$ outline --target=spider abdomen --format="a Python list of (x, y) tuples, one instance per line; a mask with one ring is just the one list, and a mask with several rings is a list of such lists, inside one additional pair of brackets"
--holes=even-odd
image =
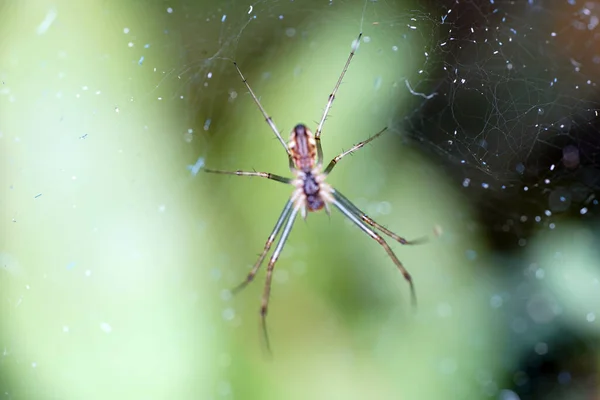
[(320, 185), (315, 178), (315, 176), (309, 171), (304, 177), (303, 191), (306, 199), (306, 204), (309, 211), (317, 211), (323, 208), (325, 204), (324, 200), (320, 197)]

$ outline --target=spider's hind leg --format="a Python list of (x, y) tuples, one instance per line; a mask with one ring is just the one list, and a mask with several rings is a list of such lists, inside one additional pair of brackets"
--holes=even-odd
[(244, 281), (242, 282), (232, 290), (233, 295), (237, 293), (247, 286), (254, 278), (263, 262), (274, 241), (276, 237), (279, 233), (285, 222), (288, 218), (291, 212), (293, 203), (291, 199), (290, 199), (283, 208), (282, 212), (264, 246), (264, 248), (258, 259)]

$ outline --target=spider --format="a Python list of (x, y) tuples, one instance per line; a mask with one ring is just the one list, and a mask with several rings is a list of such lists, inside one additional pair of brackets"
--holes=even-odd
[(268, 263), (265, 284), (260, 311), (263, 329), (268, 344), (266, 320), (273, 270), (292, 229), (295, 220), (299, 212), (305, 219), (308, 212), (314, 212), (324, 209), (329, 214), (331, 204), (363, 231), (383, 247), (410, 286), (412, 304), (416, 306), (416, 294), (411, 276), (384, 239), (377, 230), (404, 245), (416, 244), (422, 242), (423, 238), (411, 241), (406, 240), (379, 224), (369, 217), (343, 195), (324, 180), (342, 158), (356, 151), (383, 134), (387, 130), (387, 126), (374, 135), (338, 155), (323, 169), (323, 154), (320, 139), (322, 129), (338, 90), (358, 47), (362, 35), (361, 31), (353, 45), (349, 56), (329, 98), (315, 134), (301, 122), (292, 129), (289, 142), (285, 142), (276, 126), (259, 101), (235, 61), (233, 63), (240, 77), (269, 126), (287, 153), (290, 169), (294, 177), (289, 178), (266, 172), (229, 171), (204, 168), (204, 172), (265, 178), (294, 186), (294, 191), (284, 207), (258, 259), (244, 281), (231, 291), (236, 294), (253, 280), (280, 231), (281, 236)]

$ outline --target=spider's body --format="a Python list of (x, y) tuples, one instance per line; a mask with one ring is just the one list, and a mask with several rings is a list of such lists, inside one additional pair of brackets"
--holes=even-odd
[(320, 167), (317, 161), (317, 144), (313, 134), (304, 124), (299, 124), (291, 131), (290, 140), (288, 146), (293, 164), (293, 172), (297, 177), (291, 182), (296, 188), (292, 196), (292, 200), (297, 208), (299, 208), (302, 216), (306, 219), (307, 211), (319, 211), (325, 207), (329, 214), (329, 209), (328, 205), (333, 202), (332, 189), (325, 181), (326, 175), (321, 172)]
[(232, 171), (216, 170), (205, 168), (206, 172), (244, 176), (255, 176), (264, 178), (295, 186), (292, 195), (285, 205), (258, 259), (244, 282), (235, 289), (240, 290), (253, 280), (277, 236), (282, 233), (267, 266), (266, 281), (261, 307), (261, 314), (266, 337), (266, 315), (273, 271), (276, 262), (292, 229), (294, 221), (299, 213), (305, 218), (308, 212), (318, 211), (324, 208), (329, 213), (329, 205), (333, 205), (359, 228), (382, 246), (409, 284), (413, 303), (417, 302), (411, 276), (377, 230), (402, 244), (413, 244), (419, 241), (408, 241), (379, 224), (365, 214), (347, 198), (324, 181), (326, 177), (343, 157), (352, 153), (383, 134), (385, 128), (368, 139), (357, 144), (337, 156), (323, 169), (323, 155), (320, 140), (322, 129), (334, 99), (362, 36), (362, 32), (355, 43), (342, 72), (329, 98), (315, 135), (303, 124), (296, 125), (292, 131), (288, 144), (284, 141), (274, 123), (262, 106), (235, 62), (234, 64), (241, 78), (267, 123), (287, 153), (290, 169), (294, 175), (292, 179), (266, 172)]

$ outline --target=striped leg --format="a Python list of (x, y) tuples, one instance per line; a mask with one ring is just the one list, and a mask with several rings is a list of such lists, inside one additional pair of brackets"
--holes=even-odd
[(254, 278), (259, 269), (262, 264), (276, 237), (279, 233), (284, 223), (288, 218), (290, 214), (292, 205), (293, 204), (292, 200), (288, 200), (281, 214), (276, 223), (274, 228), (265, 244), (264, 248), (258, 259), (244, 281), (231, 291), (235, 294), (237, 293), (249, 284)]
[(410, 274), (396, 256), (387, 243), (382, 237), (369, 227), (361, 220), (360, 215), (357, 215), (354, 211), (339, 200), (336, 193), (334, 193), (334, 200), (333, 204), (349, 219), (358, 226), (361, 230), (367, 234), (381, 245), (407, 281), (410, 287), (412, 304), (416, 307), (417, 301), (413, 282)]
[(265, 120), (272, 130), (277, 138), (280, 142), (286, 151), (288, 157), (292, 157), (290, 151), (286, 143), (280, 134), (272, 119), (267, 113), (256, 96), (243, 75), (236, 62), (233, 63), (235, 67), (247, 89), (251, 95), (256, 105), (257, 105)]
[(354, 146), (348, 150), (343, 152), (330, 161), (330, 162), (324, 171), (325, 176), (331, 172), (331, 171), (340, 160), (347, 155), (352, 153), (363, 147), (365, 145), (374, 140), (384, 133), (387, 129), (387, 126), (380, 131), (376, 134), (366, 140), (359, 143)]
[(224, 174), (242, 176), (250, 176), (261, 177), (280, 182), (290, 184), (291, 179), (283, 177), (278, 175), (265, 172), (251, 172), (236, 170), (238, 171), (232, 171), (216, 170), (205, 168), (203, 170), (209, 173)]
[(262, 299), (261, 308), (261, 315), (263, 330), (268, 350), (270, 346), (266, 325), (266, 317), (268, 309), (268, 304), (270, 295), (272, 276), (275, 264), (288, 238), (293, 226), (296, 217), (300, 207), (295, 207), (292, 211), (283, 230), (281, 237), (272, 255), (268, 264), (266, 278), (265, 286)]
[(334, 191), (333, 195), (342, 204), (356, 215), (364, 222), (373, 227), (379, 230), (393, 239), (398, 242), (404, 245), (408, 245), (421, 244), (427, 242), (427, 237), (423, 237), (413, 240), (409, 241), (402, 237), (389, 230), (375, 221), (364, 213), (349, 200), (338, 191)]

